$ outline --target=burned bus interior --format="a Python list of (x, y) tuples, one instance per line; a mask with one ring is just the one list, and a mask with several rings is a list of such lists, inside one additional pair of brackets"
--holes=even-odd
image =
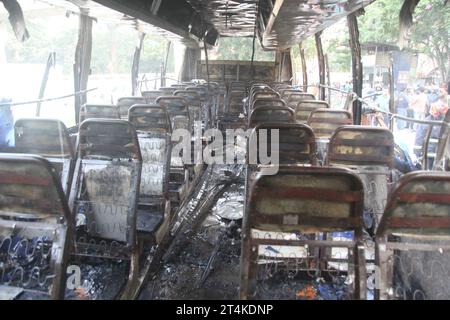
[[(440, 69), (443, 86), (428, 111), (429, 117), (403, 113), (401, 84), (407, 74), (387, 52), (399, 47), (367, 43), (360, 19), (382, 0), (213, 0), (0, 0), (0, 50), (6, 49), (4, 64), (0, 53), (0, 74), (11, 83), (19, 64), (7, 62), (25, 52), (33, 56), (29, 41), (44, 41), (33, 19), (65, 19), (62, 25), (45, 27), (56, 35), (70, 34), (71, 52), (57, 47), (41, 64), (36, 82), (38, 91), (30, 93), (23, 78), (23, 91), (17, 94), (0, 89), (0, 300), (158, 300), (162, 299), (361, 300), (417, 300), (450, 299), (450, 120), (448, 88), (450, 76), (448, 37), (440, 58), (447, 75)], [(399, 44), (418, 20), (411, 15), (426, 6), (441, 6), (440, 13), (450, 18), (450, 3), (444, 0), (396, 0), (398, 8), (391, 23), (400, 25)], [(345, 87), (336, 85), (329, 79), (343, 74), (329, 69), (336, 61), (323, 43), (340, 29), (347, 40), (338, 50), (347, 50)], [(125, 61), (121, 61), (125, 38), (132, 39)], [(100, 65), (116, 72), (109, 76), (95, 74)], [(147, 72), (151, 53), (159, 59), (152, 72)], [(374, 53), (373, 66), (366, 67), (365, 51)], [(97, 29), (106, 20), (110, 27), (101, 38)], [(221, 44), (234, 39), (245, 39), (235, 48)], [(422, 135), (422, 140), (406, 148), (403, 142)], [(450, 34), (449, 20), (438, 27)], [(57, 69), (70, 76), (55, 80)], [(384, 69), (375, 65), (382, 60), (391, 63)], [(366, 84), (380, 92), (367, 93)], [(111, 60), (95, 57), (102, 52)], [(59, 90), (48, 91), (59, 81)], [(2, 42), (1, 34), (8, 34), (8, 41)], [(416, 105), (422, 97), (418, 88)], [(126, 64), (126, 72), (116, 70)], [(107, 40), (114, 46), (100, 45)]]

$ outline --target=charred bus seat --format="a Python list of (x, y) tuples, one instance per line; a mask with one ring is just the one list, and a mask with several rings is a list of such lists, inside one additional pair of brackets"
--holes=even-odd
[(73, 214), (73, 223), (76, 227), (75, 240), (72, 252), (76, 258), (95, 258), (119, 261), (129, 261), (127, 288), (135, 282), (138, 270), (138, 259), (139, 255), (136, 243), (136, 225), (137, 207), (142, 165), (142, 158), (135, 128), (127, 120), (89, 119), (81, 123), (78, 141), (77, 158), (74, 177), (70, 194), (69, 205)]
[(292, 107), (294, 110), (300, 101), (311, 100), (315, 100), (315, 96), (312, 94), (300, 92), (287, 92), (287, 96), (283, 99), (286, 101), (287, 106)]
[(34, 154), (39, 155), (47, 159), (52, 165), (60, 179), (64, 193), (68, 196), (73, 175), (75, 158), (73, 148), (65, 124), (58, 120), (52, 119), (32, 118), (34, 119), (18, 119), (15, 124), (15, 142), (14, 153)]
[(130, 107), (136, 104), (146, 104), (147, 102), (145, 97), (140, 97), (135, 96), (131, 97), (122, 97), (117, 100), (117, 106), (119, 111), (119, 115), (120, 119), (127, 120), (128, 118), (128, 111)]
[(310, 115), (314, 110), (321, 109), (328, 109), (329, 107), (328, 103), (324, 101), (310, 100), (305, 100), (298, 102), (298, 103), (295, 109), (295, 112), (296, 122), (306, 124)]
[(375, 273), (375, 297), (384, 300), (446, 300), (450, 299), (450, 189), (450, 174), (442, 172), (432, 172), (418, 171), (402, 176), (390, 194), (386, 209), (381, 219), (376, 235), (376, 263), (378, 267), (378, 273)]
[(21, 299), (25, 300), (34, 299), (62, 299), (64, 295), (66, 274), (71, 228), (71, 216), (59, 178), (49, 161), (39, 156), (16, 154), (0, 154), (0, 297), (4, 300)]
[(307, 121), (308, 125), (312, 128), (315, 133), (318, 153), (318, 157), (321, 164), (325, 160), (328, 147), (329, 141), (331, 137), (334, 133), (337, 128), (344, 125), (353, 125), (353, 118), (351, 114), (347, 111), (342, 110), (322, 109), (312, 111)]
[(261, 106), (253, 110), (250, 115), (248, 122), (248, 128), (253, 128), (260, 124), (271, 122), (290, 123), (295, 123), (295, 114), (293, 109), (286, 107), (270, 106), (264, 105), (266, 106)]
[(141, 176), (136, 228), (139, 236), (145, 239), (150, 239), (154, 243), (159, 242), (161, 235), (167, 230), (170, 219), (170, 205), (168, 191), (170, 163), (171, 149), (171, 129), (169, 115), (166, 109), (158, 105), (135, 105), (129, 109), (129, 121), (136, 128), (142, 157), (142, 171)]
[[(156, 102), (167, 110), (171, 123), (172, 132), (178, 129), (185, 130), (189, 133), (193, 133), (193, 124), (191, 120), (188, 103), (185, 98), (177, 96), (163, 96), (158, 98)], [(185, 166), (189, 163), (184, 164), (182, 150), (178, 154), (171, 154), (170, 175), (169, 192), (171, 201), (175, 208), (183, 200), (186, 194), (186, 190), (189, 179), (189, 172)], [(172, 141), (172, 147), (178, 144), (180, 140), (176, 141)], [(187, 137), (184, 136), (179, 139), (184, 139)], [(171, 153), (176, 152), (174, 148)]]
[[(304, 288), (305, 281), (315, 283), (319, 277), (328, 278), (330, 282), (349, 283), (343, 287), (345, 298), (366, 299), (366, 277), (363, 240), (363, 185), (358, 176), (347, 169), (315, 167), (281, 167), (276, 175), (266, 168), (261, 169), (250, 188), (244, 215), (241, 263), (240, 299), (254, 298), (273, 299), (272, 293), (281, 286), (291, 288), (277, 299), (298, 299), (297, 293)], [(350, 230), (355, 235), (352, 241), (329, 241), (317, 236), (305, 237), (306, 235)], [(316, 251), (322, 252), (322, 258), (318, 263)]]
[(367, 229), (374, 229), (378, 224), (379, 219), (385, 208), (391, 180), (391, 171), (393, 167), (394, 159), (394, 140), (393, 135), (389, 130), (380, 128), (359, 126), (342, 126), (337, 128), (330, 140), (328, 152), (325, 164), (335, 167), (346, 167), (356, 172), (364, 183), (365, 197), (364, 201), (365, 205), (365, 216)]
[(161, 96), (163, 96), (165, 95), (163, 91), (159, 90), (151, 90), (147, 91), (142, 91), (141, 93), (142, 95), (145, 99), (147, 104), (152, 104), (156, 103), (156, 99)]

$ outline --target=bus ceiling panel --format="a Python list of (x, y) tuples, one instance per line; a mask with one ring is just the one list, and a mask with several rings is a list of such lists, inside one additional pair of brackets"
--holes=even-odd
[(222, 36), (253, 36), (254, 32), (255, 20), (258, 8), (257, 7), (258, 0), (187, 0), (198, 13), (207, 21), (212, 24), (217, 31)]
[[(128, 16), (128, 20), (139, 20), (140, 22), (147, 23), (163, 30), (169, 34), (176, 35), (186, 45), (192, 47), (198, 47), (199, 41), (203, 39), (205, 33), (209, 30), (209, 35), (205, 38), (209, 45), (215, 45), (218, 35), (213, 26), (201, 18), (200, 14), (185, 0), (153, 0), (149, 1), (145, 0), (130, 0), (126, 1), (116, 0), (93, 0), (86, 3), (95, 2), (119, 12), (124, 15)], [(86, 2), (79, 0), (67, 0), (73, 2)]]
[[(264, 22), (264, 30), (260, 30), (262, 41), (262, 45), (266, 50), (275, 49), (286, 49), (296, 45), (303, 40), (328, 27), (340, 20), (342, 18), (374, 2), (376, 0), (275, 0), (272, 9), (267, 16), (267, 12), (261, 11)], [(271, 0), (261, 0), (261, 3), (269, 3), (272, 5)]]

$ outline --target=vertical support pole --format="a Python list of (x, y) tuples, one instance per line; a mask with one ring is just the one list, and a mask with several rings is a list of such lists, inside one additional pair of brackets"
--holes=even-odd
[(165, 87), (166, 85), (166, 74), (167, 70), (168, 62), (171, 46), (171, 42), (169, 41), (167, 45), (166, 51), (166, 55), (164, 63), (162, 67), (161, 74), (161, 87)]
[[(201, 52), (200, 48), (193, 48), (187, 47), (185, 51), (185, 53), (181, 69), (181, 81), (189, 81), (195, 78), (197, 78), (197, 72), (199, 61), (201, 57)], [(200, 62), (200, 66), (201, 68), (201, 64)]]
[[(392, 114), (396, 114), (397, 112), (395, 105), (395, 92), (394, 83), (393, 64), (392, 60), (391, 58), (390, 66), (388, 70), (389, 80), (389, 112)], [(389, 128), (392, 132), (393, 131), (395, 123), (395, 118), (391, 118), (389, 122)]]
[[(45, 70), (41, 84), (40, 91), (39, 90), (38, 100), (39, 100), (43, 99), (48, 81), (49, 76), (51, 68), (55, 66), (56, 60), (56, 54), (57, 53), (53, 52), (49, 54)], [(37, 103), (36, 112), (36, 117), (40, 117), (41, 105), (43, 103), (39, 102)]]
[[(353, 85), (353, 92), (359, 97), (363, 96), (362, 95), (363, 75), (363, 71), (361, 55), (361, 49), (359, 39), (359, 33), (357, 17), (354, 13), (348, 15), (347, 18), (348, 25), (350, 37), (350, 47), (352, 55), (352, 63)], [(360, 125), (361, 123), (362, 103), (358, 100), (354, 100), (353, 105), (353, 117), (355, 125)]]
[[(327, 82), (327, 86), (330, 88), (331, 86), (331, 78), (330, 74), (329, 61), (327, 53), (325, 56), (326, 75)], [(327, 97), (329, 106), (331, 107), (331, 90), (332, 89), (328, 89), (328, 92)]]
[[(79, 26), (78, 41), (75, 54), (74, 73), (74, 84), (75, 92), (83, 91), (87, 89), (88, 80), (90, 72), (92, 49), (92, 24), (93, 19), (87, 15), (87, 13), (82, 9), (80, 13)], [(82, 105), (86, 103), (86, 93), (75, 95), (75, 119), (77, 124), (79, 121), (79, 112)]]
[[(322, 44), (321, 37), (322, 32), (319, 32), (315, 34), (315, 40), (317, 52), (318, 59), (319, 75), (319, 82), (321, 86), (325, 85), (325, 61)], [(319, 100), (325, 101), (325, 88), (320, 86), (319, 91)]]
[(308, 77), (306, 60), (305, 56), (305, 52), (302, 46), (302, 43), (299, 43), (299, 49), (301, 61), (302, 69), (303, 87), (303, 91), (307, 92), (308, 88)]
[(131, 73), (132, 89), (132, 96), (133, 96), (137, 95), (139, 71), (140, 62), (142, 47), (143, 49), (143, 44), (145, 37), (146, 34), (142, 32), (139, 32), (139, 40), (137, 46), (136, 46), (134, 55), (133, 60)]

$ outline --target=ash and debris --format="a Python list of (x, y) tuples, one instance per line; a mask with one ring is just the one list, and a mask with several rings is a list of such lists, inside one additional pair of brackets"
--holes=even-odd
[(94, 262), (84, 263), (77, 263), (81, 271), (81, 286), (74, 290), (66, 290), (66, 299), (71, 300), (111, 300), (115, 299), (126, 281), (128, 274), (128, 262), (124, 261), (99, 260)]

